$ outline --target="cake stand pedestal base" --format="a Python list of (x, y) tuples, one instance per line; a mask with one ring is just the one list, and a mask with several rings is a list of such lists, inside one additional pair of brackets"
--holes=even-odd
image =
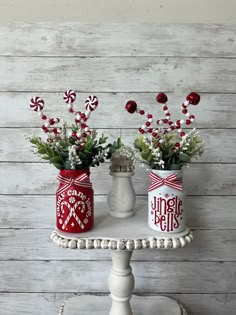
[[(134, 315), (187, 315), (186, 310), (176, 301), (170, 298), (163, 296), (140, 296), (132, 295), (130, 302), (132, 309)], [(77, 296), (67, 300), (60, 310), (59, 315), (108, 315), (111, 308), (111, 300), (110, 296), (100, 296), (85, 295), (81, 296)]]

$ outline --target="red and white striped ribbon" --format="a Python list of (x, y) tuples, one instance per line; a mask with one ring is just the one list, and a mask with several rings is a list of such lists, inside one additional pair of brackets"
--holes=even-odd
[(91, 184), (88, 180), (89, 178), (87, 174), (85, 173), (84, 173), (79, 176), (75, 178), (70, 178), (63, 176), (59, 174), (57, 177), (57, 178), (60, 182), (64, 184), (61, 188), (57, 190), (57, 194), (61, 194), (65, 191), (71, 186), (74, 185), (81, 186), (89, 188), (93, 187), (92, 186), (92, 182)]
[(148, 191), (151, 191), (156, 189), (164, 185), (165, 185), (178, 190), (183, 191), (182, 184), (182, 180), (177, 178), (175, 174), (170, 175), (166, 178), (162, 178), (153, 172), (152, 171), (149, 175), (149, 176), (152, 180), (152, 184), (150, 186)]

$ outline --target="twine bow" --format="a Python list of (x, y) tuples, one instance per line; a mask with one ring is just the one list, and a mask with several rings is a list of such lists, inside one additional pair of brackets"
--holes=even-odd
[(160, 177), (156, 174), (152, 172), (148, 176), (152, 179), (152, 183), (149, 188), (149, 192), (158, 188), (164, 185), (165, 185), (178, 190), (181, 191), (183, 191), (182, 184), (182, 180), (177, 178), (175, 174), (170, 175), (166, 178), (162, 178)]
[(60, 182), (64, 184), (61, 188), (57, 190), (57, 194), (61, 194), (65, 191), (70, 187), (73, 185), (81, 186), (89, 188), (93, 187), (91, 186), (93, 185), (89, 182), (88, 181), (89, 178), (87, 174), (85, 173), (84, 173), (79, 176), (75, 178), (70, 178), (63, 176), (59, 174), (57, 177), (57, 178)]

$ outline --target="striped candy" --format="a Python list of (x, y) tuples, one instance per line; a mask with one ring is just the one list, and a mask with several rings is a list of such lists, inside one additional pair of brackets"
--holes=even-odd
[(42, 111), (42, 110), (44, 107), (44, 103), (43, 99), (37, 96), (33, 98), (32, 97), (30, 104), (30, 108), (35, 111)]
[(86, 99), (85, 103), (85, 107), (87, 111), (91, 111), (95, 110), (98, 105), (98, 100), (96, 96), (91, 95)]
[(67, 104), (71, 104), (75, 101), (76, 97), (76, 93), (72, 90), (67, 90), (64, 94), (64, 100)]

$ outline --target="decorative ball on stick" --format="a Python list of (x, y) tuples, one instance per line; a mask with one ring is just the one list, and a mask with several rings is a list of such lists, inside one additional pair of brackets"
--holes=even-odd
[(93, 111), (97, 108), (98, 104), (98, 98), (96, 96), (92, 95), (91, 95), (86, 99), (85, 103), (85, 107), (86, 111), (91, 112)]
[(158, 103), (165, 104), (168, 100), (168, 98), (166, 94), (164, 93), (160, 93), (156, 96), (156, 100)]
[[(125, 107), (128, 112), (132, 114), (136, 112), (147, 117), (147, 122), (138, 129), (140, 134), (148, 134), (146, 133), (152, 134), (152, 137), (158, 138), (158, 142), (159, 146), (163, 141), (162, 136), (171, 131), (177, 130), (181, 137), (185, 137), (185, 132), (181, 130), (183, 125), (190, 125), (195, 119), (194, 115), (191, 115), (188, 110), (188, 105), (197, 105), (200, 101), (200, 96), (197, 92), (192, 92), (186, 97), (186, 101), (182, 105), (182, 113), (186, 115), (186, 120), (182, 119), (183, 120), (170, 121), (171, 113), (170, 115), (169, 109), (167, 105), (168, 98), (166, 94), (162, 92), (156, 96), (156, 101), (164, 106), (162, 108), (165, 114), (165, 118), (156, 120), (157, 128), (152, 128), (151, 125), (153, 121), (153, 115), (146, 112), (142, 109), (139, 109), (136, 102), (132, 100), (130, 100), (127, 102)], [(164, 126), (166, 125), (168, 126), (165, 129)]]
[(41, 98), (37, 96), (33, 98), (32, 98), (30, 102), (30, 108), (35, 111), (38, 112), (42, 111), (44, 107), (44, 100)]
[(186, 99), (189, 103), (189, 104), (193, 105), (197, 105), (200, 101), (200, 96), (199, 94), (195, 92), (191, 92), (186, 98)]
[(84, 142), (84, 140), (88, 134), (91, 134), (91, 130), (87, 124), (85, 124), (90, 116), (91, 112), (95, 110), (97, 108), (98, 104), (98, 99), (95, 95), (91, 95), (86, 99), (85, 104), (85, 112), (78, 111), (74, 111), (73, 106), (73, 104), (76, 98), (76, 94), (73, 90), (69, 90), (64, 93), (64, 100), (68, 105), (68, 109), (70, 113), (75, 115), (75, 122), (78, 128), (78, 132), (72, 132), (72, 137), (76, 139), (82, 146)]
[(73, 106), (73, 104), (76, 98), (76, 93), (72, 90), (67, 90), (64, 94), (64, 100), (66, 104), (67, 102), (68, 106), (68, 110), (70, 113), (74, 113)]
[[(95, 95), (90, 95), (85, 102), (85, 112), (78, 111), (74, 111), (73, 106), (74, 101), (75, 103), (76, 97), (76, 93), (72, 90), (67, 90), (64, 94), (63, 98), (66, 104), (68, 104), (68, 110), (71, 114), (75, 115), (75, 122), (78, 128), (77, 132), (71, 132), (71, 136), (78, 140), (79, 144), (83, 145), (87, 136), (92, 133), (89, 127), (86, 123), (92, 111), (96, 109), (98, 105), (98, 99)], [(62, 132), (62, 128), (51, 127), (60, 122), (60, 118), (49, 118), (43, 113), (44, 103), (43, 99), (37, 96), (32, 98), (30, 102), (30, 108), (35, 111), (38, 112), (41, 117), (41, 119), (45, 121), (41, 128), (42, 128), (43, 132), (48, 133), (53, 133), (57, 136)]]
[(64, 94), (64, 100), (67, 104), (71, 104), (74, 103), (74, 102), (76, 98), (76, 93), (72, 90), (67, 90)]
[(61, 132), (61, 128), (52, 128), (51, 126), (55, 124), (56, 123), (60, 122), (60, 119), (58, 118), (47, 118), (47, 117), (43, 112), (44, 104), (44, 100), (41, 98), (37, 96), (33, 98), (32, 98), (30, 102), (30, 108), (37, 112), (38, 112), (41, 117), (42, 120), (47, 121), (42, 126), (41, 128), (43, 132), (48, 133), (52, 133), (52, 132), (56, 135), (57, 135)]
[(129, 101), (128, 101), (125, 107), (128, 112), (132, 114), (136, 112), (137, 110), (137, 103), (135, 101), (131, 100)]

